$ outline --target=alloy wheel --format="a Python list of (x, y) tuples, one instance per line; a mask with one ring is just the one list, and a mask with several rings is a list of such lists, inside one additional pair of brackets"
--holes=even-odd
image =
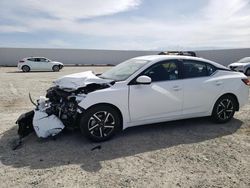
[(217, 107), (217, 108), (216, 112), (219, 119), (224, 121), (231, 118), (234, 112), (234, 108), (233, 101), (232, 101), (229, 99), (224, 99), (220, 101)]
[(101, 138), (109, 136), (113, 131), (115, 127), (115, 123), (116, 124), (114, 116), (109, 112), (105, 111), (99, 111), (95, 113), (89, 118), (88, 125), (88, 130), (91, 135), (95, 137)]
[(30, 68), (29, 67), (25, 65), (25, 66), (22, 67), (23, 72), (29, 72), (30, 70)]
[(52, 69), (54, 72), (58, 72), (60, 70), (59, 66), (55, 65), (54, 65)]

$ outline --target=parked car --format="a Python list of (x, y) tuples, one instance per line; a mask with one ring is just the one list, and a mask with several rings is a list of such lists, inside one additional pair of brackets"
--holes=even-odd
[(48, 71), (50, 70), (56, 72), (63, 68), (63, 63), (55, 61), (53, 61), (47, 58), (43, 57), (26, 57), (28, 58), (24, 58), (18, 62), (18, 69), (23, 71), (24, 72), (28, 72), (34, 70), (38, 70), (43, 71), (41, 70)]
[(249, 76), (250, 76), (250, 57), (246, 57), (241, 59), (240, 60), (229, 65), (227, 66), (232, 70), (242, 72), (246, 75)]
[(66, 128), (71, 129), (80, 129), (83, 134), (93, 141), (103, 141), (109, 139), (121, 130), (134, 126), (195, 117), (211, 116), (214, 121), (220, 123), (224, 123), (232, 119), (235, 112), (247, 102), (249, 94), (249, 87), (250, 82), (244, 74), (233, 71), (217, 63), (201, 58), (182, 56), (170, 56), (154, 55), (134, 58), (126, 61), (114, 67), (98, 76), (89, 71), (65, 76), (54, 81), (54, 86), (48, 89), (45, 97), (40, 97), (36, 105), (36, 109), (20, 116), (17, 122), (19, 126), (19, 135), (22, 137), (35, 130), (38, 137), (43, 137), (54, 136)]
[(161, 52), (157, 55), (178, 55), (187, 56), (191, 56), (196, 57), (196, 53), (192, 51), (167, 51), (165, 52)]

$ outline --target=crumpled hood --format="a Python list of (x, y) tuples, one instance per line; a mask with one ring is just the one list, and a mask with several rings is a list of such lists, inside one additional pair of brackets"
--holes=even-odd
[(64, 89), (77, 89), (81, 87), (84, 87), (90, 84), (95, 83), (100, 84), (109, 83), (113, 81), (111, 80), (103, 79), (98, 77), (91, 71), (86, 71), (84, 72), (83, 72), (72, 74), (65, 76), (62, 77), (58, 79), (53, 82), (56, 86), (59, 86), (59, 88)]

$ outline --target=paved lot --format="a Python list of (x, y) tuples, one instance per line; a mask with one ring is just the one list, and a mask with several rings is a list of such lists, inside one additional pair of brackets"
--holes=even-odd
[(66, 74), (88, 70), (94, 70), (97, 74), (111, 67), (67, 67), (60, 72), (45, 72), (25, 73), (17, 72), (15, 68), (0, 68), (0, 183), (0, 187), (109, 187), (238, 187), (250, 187), (250, 103), (238, 112), (233, 120), (226, 124), (214, 124), (207, 118), (192, 119), (153, 125), (142, 126), (128, 129), (110, 141), (101, 144), (101, 150), (90, 150), (99, 144), (89, 142), (78, 133), (68, 133), (55, 140), (48, 139), (42, 140), (31, 134), (24, 142), (23, 147), (15, 151), (11, 150), (12, 141), (17, 137), (17, 128), (14, 122), (20, 114), (33, 108), (28, 98), (29, 91), (35, 99), (44, 93), (54, 79)]

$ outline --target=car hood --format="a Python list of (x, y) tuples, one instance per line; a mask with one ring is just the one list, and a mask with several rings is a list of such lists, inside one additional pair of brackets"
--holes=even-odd
[(243, 63), (236, 62), (229, 65), (230, 66), (238, 66), (236, 67), (241, 66), (245, 66), (247, 64)]
[(84, 72), (83, 72), (67, 75), (60, 78), (54, 81), (54, 84), (60, 88), (63, 89), (77, 89), (81, 87), (84, 87), (90, 84), (97, 83), (95, 84), (100, 84), (111, 83), (112, 81), (113, 80), (103, 79), (98, 77), (91, 71), (86, 71)]
[(55, 61), (51, 61), (52, 64), (58, 64), (63, 65), (63, 63)]

